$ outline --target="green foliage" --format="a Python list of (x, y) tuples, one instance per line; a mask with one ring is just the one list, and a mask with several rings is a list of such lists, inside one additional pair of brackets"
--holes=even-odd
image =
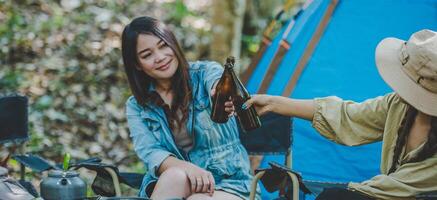
[(242, 47), (248, 50), (246, 51), (251, 54), (255, 54), (258, 51), (261, 40), (259, 36), (257, 35), (243, 35), (242, 38)]
[(176, 0), (175, 2), (169, 3), (165, 3), (164, 6), (163, 6), (165, 10), (171, 11), (167, 17), (168, 19), (169, 20), (173, 21), (178, 24), (181, 23), (184, 18), (189, 15), (194, 15), (194, 13), (190, 11), (182, 0)]
[[(130, 93), (122, 62), (120, 37), (124, 26), (133, 18), (148, 13), (171, 24), (180, 24), (187, 21), (186, 17), (199, 17), (180, 0), (166, 3), (136, 0), (126, 1), (78, 0), (0, 0), (0, 93), (17, 92), (29, 97), (29, 132), (32, 139), (26, 144), (26, 149), (54, 162), (62, 162), (63, 152), (69, 152), (73, 160), (89, 158), (95, 156), (103, 158), (103, 162), (120, 166), (121, 171), (145, 172), (144, 167), (133, 151), (124, 114), (124, 104)], [(194, 60), (204, 53), (198, 51), (198, 40), (206, 43), (209, 36), (203, 29), (189, 27), (191, 23), (185, 23), (185, 27), (172, 26), (189, 58)], [(11, 161), (10, 166), (17, 171), (18, 166)], [(186, 34), (191, 37), (180, 37)]]
[[(19, 83), (23, 80), (23, 76), (19, 73), (8, 69), (4, 69), (6, 70), (0, 71), (0, 87), (1, 85), (3, 89), (4, 87), (5, 92), (8, 92), (15, 91), (18, 89), (19, 85)], [(7, 88), (7, 91), (6, 90)]]

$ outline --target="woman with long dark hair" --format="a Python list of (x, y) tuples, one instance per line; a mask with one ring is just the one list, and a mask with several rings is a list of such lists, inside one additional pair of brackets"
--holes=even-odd
[(131, 136), (136, 153), (146, 166), (148, 170), (143, 180), (139, 195), (157, 199), (172, 199), (176, 198), (197, 199), (246, 199), (249, 195), (249, 189), (251, 178), (250, 169), (247, 152), (239, 141), (239, 135), (235, 119), (232, 117), (233, 105), (230, 101), (226, 103), (226, 109), (230, 116), (228, 122), (223, 124), (213, 123), (210, 118), (211, 106), (210, 97), (214, 92), (215, 84), (223, 72), (223, 68), (218, 63), (205, 61), (187, 62), (181, 49), (173, 33), (162, 23), (152, 17), (138, 17), (125, 27), (122, 36), (122, 52), (125, 69), (133, 96), (126, 101), (126, 113)]
[(413, 199), (418, 193), (437, 191), (437, 32), (429, 30), (422, 30), (412, 35), (407, 42), (396, 38), (388, 38), (381, 41), (376, 49), (375, 58), (380, 75), (394, 91), (384, 96), (357, 103), (350, 101), (344, 101), (336, 97), (317, 98), (313, 100), (299, 100), (276, 96), (256, 95), (246, 102), (245, 107), (255, 106), (259, 114), (270, 112), (311, 120), (314, 128), (324, 137), (341, 144), (352, 146), (382, 141), (381, 166), (381, 174), (360, 183), (349, 183), (347, 189), (326, 189), (318, 196), (318, 200), (367, 199)]

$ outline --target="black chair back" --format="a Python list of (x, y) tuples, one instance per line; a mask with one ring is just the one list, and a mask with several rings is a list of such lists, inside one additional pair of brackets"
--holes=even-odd
[(269, 113), (261, 117), (262, 126), (260, 128), (250, 131), (246, 132), (241, 129), (240, 124), (238, 126), (240, 133), (240, 139), (244, 147), (245, 147), (249, 154), (257, 155), (274, 154), (287, 154), (290, 150), (292, 142), (292, 120), (290, 117), (284, 116), (277, 114)]
[(29, 139), (28, 132), (28, 101), (27, 97), (21, 96), (4, 96), (0, 98), (0, 143), (13, 142), (21, 142), (25, 141)]

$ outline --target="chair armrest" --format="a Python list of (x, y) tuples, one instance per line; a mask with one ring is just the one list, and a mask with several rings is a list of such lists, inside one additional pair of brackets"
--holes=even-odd
[(279, 190), (281, 195), (285, 195), (285, 198), (290, 199), (297, 200), (299, 195), (299, 188), (306, 194), (311, 193), (302, 182), (302, 178), (299, 174), (284, 166), (270, 161), (270, 168), (264, 169), (259, 169), (255, 170), (255, 175), (254, 179), (252, 183), (252, 187), (250, 199), (254, 197), (254, 193), (255, 193), (258, 180), (261, 180), (265, 188), (269, 192), (273, 192)]
[(36, 155), (28, 154), (15, 154), (11, 157), (15, 160), (26, 167), (27, 167), (38, 173), (40, 173), (47, 170), (59, 168), (54, 165), (53, 165), (46, 160)]
[(265, 173), (265, 171), (260, 171), (256, 173), (252, 181), (250, 194), (249, 199), (250, 200), (254, 200), (255, 198), (256, 190), (258, 182), (262, 177)]

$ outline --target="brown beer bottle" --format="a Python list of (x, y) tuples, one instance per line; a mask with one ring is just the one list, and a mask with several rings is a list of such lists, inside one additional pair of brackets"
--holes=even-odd
[(228, 57), (226, 62), (230, 64), (229, 70), (231, 75), (231, 79), (233, 82), (232, 86), (234, 87), (232, 96), (231, 96), (237, 115), (240, 125), (244, 131), (249, 131), (260, 127), (261, 123), (260, 119), (253, 106), (247, 109), (243, 109), (242, 106), (249, 98), (250, 100), (250, 95), (244, 86), (236, 75), (233, 69), (235, 62), (234, 57)]
[(228, 121), (228, 115), (230, 114), (225, 111), (225, 102), (230, 99), (230, 98), (234, 92), (235, 87), (233, 82), (232, 77), (231, 71), (233, 66), (228, 62), (225, 64), (225, 68), (223, 73), (216, 86), (214, 95), (212, 98), (212, 108), (211, 117), (212, 121), (216, 122), (217, 123), (224, 123)]

